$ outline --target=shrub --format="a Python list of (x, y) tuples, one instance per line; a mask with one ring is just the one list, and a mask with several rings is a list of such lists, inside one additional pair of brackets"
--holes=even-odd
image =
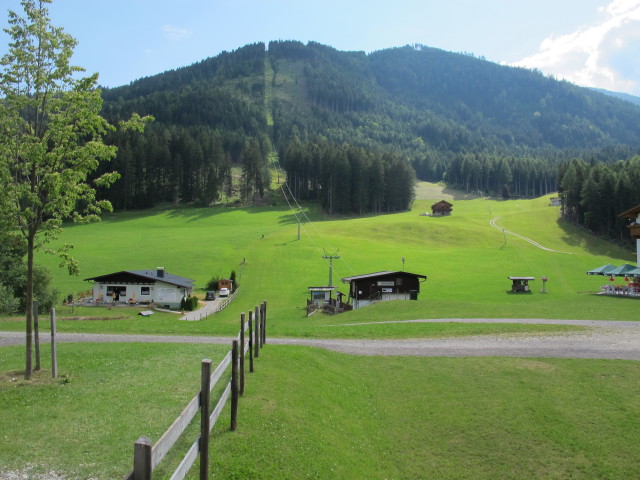
[(185, 298), (183, 297), (181, 301), (180, 308), (181, 310), (192, 311), (197, 309), (198, 307), (198, 298), (194, 296), (190, 296), (192, 297)]
[(215, 274), (217, 275), (212, 276), (210, 280), (208, 282), (206, 286), (207, 291), (208, 290), (217, 290), (218, 288), (218, 283), (222, 278), (219, 274)]
[[(33, 298), (38, 301), (38, 312), (45, 315), (57, 302), (59, 295), (59, 291), (52, 286), (52, 277), (49, 271), (46, 267), (39, 265), (34, 265), (33, 293)], [(24, 297), (20, 296), (19, 299), (20, 300), (19, 311), (24, 312), (26, 308)], [(21, 287), (20, 292), (26, 292), (26, 266), (25, 269), (25, 274), (23, 278), (24, 282), (20, 284)]]
[(12, 292), (10, 288), (0, 283), (0, 314), (13, 314), (17, 312), (20, 304), (20, 300), (14, 297)]
[(197, 309), (199, 304), (198, 302), (198, 298), (194, 296), (193, 296), (188, 299), (189, 306), (190, 308), (188, 309), (192, 311)]
[(232, 270), (229, 278), (232, 282), (232, 291), (236, 291), (239, 286), (236, 279), (236, 271), (234, 270)]

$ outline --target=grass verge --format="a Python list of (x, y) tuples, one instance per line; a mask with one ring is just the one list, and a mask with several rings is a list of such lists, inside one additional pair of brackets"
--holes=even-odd
[[(245, 396), (240, 400), (239, 431), (229, 433), (227, 410), (213, 435), (211, 478), (239, 479), (332, 478), (552, 479), (633, 478), (640, 469), (635, 443), (640, 436), (639, 422), (640, 369), (631, 361), (504, 358), (432, 358), (351, 356), (310, 348), (267, 345), (256, 362), (256, 372), (248, 376)], [(23, 351), (17, 347), (3, 347), (0, 371), (17, 373), (0, 381), (0, 473), (34, 464), (43, 471), (58, 471), (72, 478), (118, 479), (131, 467), (133, 442), (142, 434), (156, 441), (198, 389), (200, 359), (207, 357), (219, 362), (226, 347), (186, 345), (72, 344), (59, 346), (62, 380), (49, 381), (44, 374), (28, 386), (18, 377)], [(169, 477), (166, 468), (157, 473), (157, 478)]]

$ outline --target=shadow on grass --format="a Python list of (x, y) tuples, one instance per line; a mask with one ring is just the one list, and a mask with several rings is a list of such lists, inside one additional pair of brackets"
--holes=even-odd
[[(250, 206), (232, 205), (220, 205), (209, 207), (197, 207), (187, 206), (175, 209), (174, 207), (168, 211), (169, 218), (177, 218), (184, 219), (188, 222), (192, 222), (204, 220), (218, 215), (235, 211), (240, 211), (247, 214), (263, 214), (269, 212), (279, 214), (277, 222), (280, 225), (288, 225), (297, 223), (296, 214), (294, 214), (288, 206), (279, 205), (275, 206)], [(304, 212), (304, 216), (297, 212), (295, 213), (305, 221), (308, 219), (314, 222), (324, 221), (329, 220), (324, 215), (319, 205), (313, 204), (303, 206)]]
[[(199, 207), (190, 205), (186, 205), (178, 207), (168, 204), (147, 209), (123, 211), (104, 214), (101, 219), (103, 223), (121, 223), (160, 214), (165, 214), (171, 219), (179, 219), (189, 222), (196, 222), (210, 219), (217, 216), (236, 211), (241, 211), (250, 214), (255, 214), (269, 212), (282, 213), (278, 221), (281, 224), (287, 224), (296, 223), (295, 217), (287, 206), (256, 206), (218, 205), (207, 207)], [(69, 222), (64, 225), (64, 229), (82, 225), (73, 222)], [(307, 215), (315, 217), (318, 215), (307, 212)], [(320, 220), (313, 217), (314, 221)]]
[[(244, 213), (251, 214), (270, 212), (277, 212), (287, 213), (289, 209), (281, 206), (277, 207), (269, 206), (244, 206), (229, 204), (231, 205), (219, 205), (208, 207), (200, 207), (188, 206), (176, 208), (167, 211), (169, 218), (177, 218), (185, 220), (188, 222), (194, 222), (208, 219), (222, 214), (240, 211)], [(294, 215), (286, 215), (292, 217)]]
[[(480, 198), (480, 196), (476, 194), (459, 190), (454, 189), (450, 187), (444, 187), (442, 191), (444, 195), (450, 196), (454, 201), (463, 200), (472, 200)], [(498, 198), (494, 198), (495, 201)]]
[(558, 218), (557, 223), (561, 231), (563, 232), (560, 238), (564, 243), (572, 247), (581, 248), (590, 254), (596, 256), (606, 256), (620, 259), (620, 261), (627, 262), (634, 257), (630, 250), (598, 237), (583, 229), (576, 226), (562, 218)]

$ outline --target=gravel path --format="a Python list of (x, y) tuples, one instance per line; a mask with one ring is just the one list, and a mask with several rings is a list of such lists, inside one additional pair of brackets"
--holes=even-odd
[[(317, 347), (349, 354), (362, 355), (456, 357), (480, 356), (543, 357), (640, 360), (640, 322), (626, 321), (601, 321), (526, 319), (430, 319), (426, 320), (411, 320), (406, 322), (448, 323), (452, 322), (471, 323), (505, 323), (573, 325), (587, 327), (582, 331), (552, 334), (507, 334), (428, 339), (385, 340), (268, 338), (266, 343), (276, 345), (296, 345)], [(59, 342), (119, 342), (136, 343), (140, 342), (218, 344), (230, 344), (232, 337), (141, 335), (76, 334), (60, 333), (56, 336)], [(24, 344), (24, 332), (0, 332), (0, 346)], [(50, 335), (42, 335), (42, 342), (50, 341)], [(402, 323), (398, 322), (380, 322), (385, 323)]]
[(194, 311), (188, 312), (180, 318), (180, 320), (189, 321), (199, 321), (203, 318), (205, 318), (212, 314), (216, 312), (220, 309), (220, 299), (209, 301), (205, 301), (201, 307)]
[(551, 252), (558, 253), (567, 254), (571, 255), (572, 253), (559, 251), (548, 248), (529, 238), (519, 234), (512, 232), (501, 227), (496, 224), (497, 220), (502, 217), (495, 217), (489, 222), (491, 226), (497, 229), (502, 231), (507, 234), (517, 237), (535, 246), (540, 249)]

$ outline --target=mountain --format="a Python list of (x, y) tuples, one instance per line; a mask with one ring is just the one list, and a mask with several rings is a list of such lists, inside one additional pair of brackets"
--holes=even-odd
[[(226, 188), (230, 190), (229, 165), (239, 163), (245, 165), (244, 199), (263, 191), (267, 180), (266, 161), (276, 152), (290, 179), (298, 178), (300, 198), (314, 198), (330, 204), (331, 174), (337, 169), (350, 178), (351, 189), (360, 171), (373, 174), (380, 156), (386, 155), (383, 163), (399, 158), (411, 165), (420, 179), (452, 182), (467, 189), (501, 192), (505, 195), (540, 195), (556, 189), (557, 163), (577, 155), (607, 162), (630, 157), (640, 145), (640, 107), (617, 98), (548, 77), (536, 71), (499, 65), (479, 58), (416, 45), (371, 52), (345, 52), (313, 42), (279, 41), (249, 45), (180, 69), (137, 80), (128, 86), (104, 90), (104, 115), (113, 122), (134, 112), (155, 115), (156, 121), (141, 140), (129, 137), (112, 139), (121, 147), (116, 166), (125, 180), (110, 194), (118, 207), (143, 206), (162, 200), (211, 202)], [(345, 155), (340, 164), (328, 161)]]
[(633, 95), (621, 92), (615, 92), (603, 89), (595, 88), (591, 88), (595, 91), (624, 100), (625, 100), (634, 104), (640, 106), (640, 97)]

